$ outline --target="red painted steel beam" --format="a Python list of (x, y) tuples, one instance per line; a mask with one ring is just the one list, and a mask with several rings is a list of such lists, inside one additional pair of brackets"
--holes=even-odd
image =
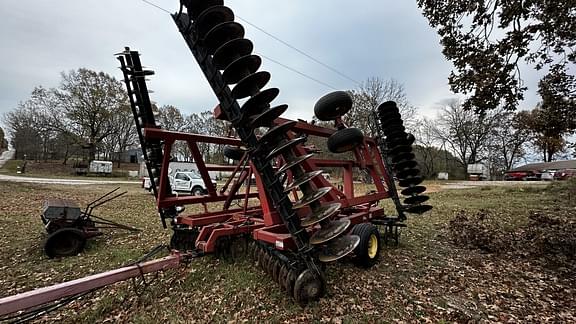
[(174, 254), (166, 257), (141, 263), (81, 278), (47, 287), (45, 287), (0, 299), (0, 316), (35, 307), (66, 297), (75, 295), (131, 278), (139, 276), (143, 273), (155, 272), (177, 267), (181, 259), (181, 254)]
[[(157, 203), (157, 207), (168, 207), (177, 205), (182, 204), (190, 204), (207, 203), (225, 201), (230, 195), (201, 196), (190, 196), (182, 196), (176, 197), (176, 196), (164, 198)], [(237, 194), (233, 196), (232, 195), (232, 199), (241, 199), (245, 198), (245, 194)], [(254, 193), (250, 193), (249, 198), (255, 198), (260, 195), (256, 192)]]
[(239, 146), (243, 145), (242, 141), (236, 138), (212, 136), (189, 133), (170, 131), (160, 129), (156, 128), (145, 128), (144, 131), (145, 137), (149, 138), (168, 139), (182, 141), (187, 141), (207, 143), (228, 145)]
[[(322, 137), (328, 137), (333, 134), (337, 130), (318, 126), (299, 120), (298, 119), (297, 123), (291, 130), (298, 133), (302, 132), (303, 133), (310, 135)], [(283, 123), (291, 120), (283, 118), (277, 118), (274, 123), (278, 124)]]
[(209, 171), (227, 171), (232, 172), (236, 170), (237, 168), (240, 169), (248, 169), (248, 167), (246, 166), (238, 168), (238, 167), (236, 164), (232, 165), (227, 165), (209, 164), (205, 164), (206, 170)]

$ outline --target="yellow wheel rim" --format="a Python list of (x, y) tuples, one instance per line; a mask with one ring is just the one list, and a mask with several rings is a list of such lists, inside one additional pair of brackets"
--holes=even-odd
[(375, 234), (371, 234), (369, 238), (368, 245), (368, 256), (370, 259), (374, 259), (376, 257), (378, 249), (378, 245), (379, 243), (377, 238)]

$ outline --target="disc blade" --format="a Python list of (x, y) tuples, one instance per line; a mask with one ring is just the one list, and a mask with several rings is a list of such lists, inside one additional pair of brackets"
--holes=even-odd
[(269, 72), (264, 71), (260, 71), (246, 77), (239, 81), (236, 85), (232, 90), (232, 96), (236, 99), (240, 99), (255, 95), (257, 93), (267, 84), (271, 76)]
[(403, 187), (407, 187), (411, 185), (416, 185), (420, 184), (423, 180), (420, 176), (413, 176), (415, 177), (409, 176), (399, 181), (399, 186)]
[(252, 73), (256, 72), (261, 65), (262, 61), (260, 57), (256, 55), (247, 55), (237, 59), (227, 66), (223, 72), (222, 76), (224, 80), (227, 84), (235, 84)]
[(278, 281), (281, 287), (285, 290), (286, 290), (286, 277), (288, 273), (288, 266), (284, 263), (283, 263), (280, 269), (278, 277)]
[(411, 145), (407, 137), (407, 133), (398, 131), (393, 133), (392, 133), (386, 137), (386, 141), (388, 144), (401, 145), (405, 145), (409, 146)]
[(215, 6), (219, 6), (223, 5), (223, 0), (208, 0), (204, 1), (188, 1), (187, 4), (188, 12), (194, 20), (195, 19), (200, 15), (208, 8)]
[(392, 111), (388, 112), (384, 112), (386, 113), (379, 114), (379, 118), (387, 123), (391, 123), (400, 124), (402, 123), (402, 121), (400, 113)]
[(298, 165), (309, 158), (310, 158), (315, 155), (313, 153), (309, 154), (300, 156), (295, 159), (288, 161), (277, 171), (275, 175), (277, 176), (290, 169)]
[(403, 160), (412, 160), (416, 157), (415, 156), (413, 153), (409, 152), (407, 153), (402, 153), (391, 157), (393, 163), (396, 163)]
[(298, 188), (300, 185), (309, 181), (313, 178), (322, 174), (324, 170), (316, 170), (304, 174), (301, 176), (297, 178), (285, 188), (285, 192), (287, 192)]
[(402, 195), (407, 196), (411, 196), (409, 195), (424, 193), (422, 192), (426, 191), (426, 187), (424, 186), (410, 186), (407, 188), (402, 190), (401, 193)]
[(416, 140), (414, 135), (410, 133), (407, 133), (407, 138), (410, 146), (411, 145), (416, 141), (414, 140)]
[(310, 244), (316, 245), (324, 243), (344, 233), (351, 223), (350, 219), (342, 219), (340, 220), (331, 220), (328, 224), (324, 225), (310, 237)]
[(405, 127), (401, 124), (397, 124), (393, 125), (387, 125), (385, 129), (384, 130), (384, 134), (387, 135), (392, 134), (395, 132), (403, 132), (405, 131)]
[(393, 101), (386, 101), (378, 106), (378, 108), (377, 108), (379, 113), (392, 112), (399, 112), (399, 110), (396, 103)]
[(397, 178), (401, 180), (400, 181), (409, 177), (413, 177), (419, 175), (421, 170), (413, 168), (411, 169), (405, 169), (400, 171), (396, 173)]
[(290, 269), (286, 277), (284, 285), (283, 285), (286, 289), (286, 291), (289, 296), (293, 296), (294, 286), (296, 278), (297, 278), (296, 273), (293, 269)]
[(278, 138), (285, 134), (287, 132), (292, 128), (293, 128), (297, 121), (289, 121), (275, 126), (274, 127), (269, 129), (261, 138), (260, 136), (259, 142), (264, 144), (268, 143), (273, 144), (277, 144), (278, 142)]
[(429, 200), (429, 196), (423, 195), (417, 195), (419, 196), (415, 196), (409, 197), (404, 200), (404, 204), (411, 205), (419, 204)]
[(270, 102), (271, 102), (278, 96), (279, 92), (279, 88), (270, 88), (261, 91), (250, 98), (242, 105), (241, 110), (243, 115), (243, 119), (246, 120), (250, 117), (254, 116), (261, 113), (270, 106)]
[(319, 255), (319, 260), (322, 262), (330, 262), (335, 261), (345, 256), (354, 251), (360, 242), (360, 237), (356, 235), (345, 235), (347, 236), (342, 236), (331, 241), (329, 243)]
[(301, 226), (306, 227), (311, 226), (320, 222), (325, 219), (329, 218), (337, 214), (341, 207), (341, 203), (330, 203), (317, 208), (310, 213), (301, 220)]
[(263, 127), (264, 126), (269, 127), (273, 122), (275, 120), (281, 115), (288, 109), (288, 105), (285, 104), (273, 107), (254, 117), (252, 121), (250, 126), (253, 128)]
[(217, 25), (207, 32), (204, 41), (209, 53), (213, 54), (215, 50), (230, 40), (244, 37), (244, 28), (239, 23), (231, 21), (232, 22), (225, 22)]
[(395, 163), (394, 167), (396, 170), (400, 170), (409, 168), (413, 168), (417, 167), (418, 163), (414, 160), (402, 160), (402, 161)]
[(324, 293), (325, 287), (323, 279), (316, 275), (309, 269), (305, 269), (302, 273), (300, 273), (295, 281), (294, 287), (293, 296), (296, 302), (303, 306), (307, 304), (311, 301), (315, 301), (319, 299)]
[(406, 212), (411, 213), (418, 214), (422, 214), (432, 209), (433, 207), (429, 205), (413, 205), (415, 206), (406, 207), (408, 208), (404, 209)]
[(303, 207), (321, 198), (332, 190), (332, 187), (323, 187), (318, 189), (312, 193), (307, 195), (305, 195), (298, 201), (293, 204), (293, 209), (298, 209)]
[(271, 264), (272, 268), (272, 277), (274, 281), (278, 282), (280, 268), (281, 266), (281, 262), (279, 259), (275, 259)]
[(303, 136), (304, 137), (300, 137), (285, 141), (282, 143), (271, 152), (270, 152), (266, 158), (266, 160), (269, 160), (276, 156), (293, 147), (306, 141), (308, 139), (307, 138)]
[(408, 153), (412, 152), (412, 147), (407, 145), (396, 145), (398, 146), (394, 146), (389, 152), (389, 154), (394, 156), (398, 155), (402, 153)]
[(253, 49), (253, 45), (251, 41), (247, 39), (243, 38), (236, 38), (238, 39), (233, 39), (227, 42), (218, 48), (215, 52), (213, 56), (212, 61), (215, 67), (219, 70), (223, 70), (231, 63), (238, 58), (247, 55), (251, 54)]
[(214, 27), (219, 24), (225, 22), (234, 21), (234, 16), (233, 11), (229, 8), (225, 6), (213, 6), (204, 11), (200, 14), (196, 20), (196, 24), (198, 32), (199, 37), (203, 38), (206, 33)]

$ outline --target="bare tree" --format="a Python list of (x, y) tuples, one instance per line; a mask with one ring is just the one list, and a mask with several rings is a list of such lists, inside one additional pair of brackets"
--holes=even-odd
[(446, 143), (448, 147), (455, 155), (459, 160), (465, 174), (466, 173), (468, 164), (472, 164), (480, 162), (485, 159), (486, 150), (489, 138), (495, 128), (501, 120), (502, 110), (497, 110), (489, 111), (481, 114), (477, 114), (471, 110), (465, 110), (462, 101), (458, 99), (449, 99), (444, 102), (437, 119), (437, 125), (436, 130), (438, 139)]
[(492, 130), (487, 147), (489, 153), (487, 158), (490, 162), (491, 174), (502, 174), (502, 172), (509, 170), (524, 157), (525, 153), (524, 145), (531, 139), (530, 132), (520, 124), (519, 119), (517, 114), (512, 112), (503, 112), (499, 121)]
[(59, 88), (50, 90), (56, 100), (57, 106), (47, 105), (50, 109), (48, 114), (51, 119), (51, 125), (64, 132), (68, 132), (77, 135), (89, 148), (89, 158), (94, 159), (98, 145), (107, 137), (115, 132), (113, 118), (127, 104), (127, 100), (122, 83), (107, 74), (80, 68), (80, 69), (61, 74), (62, 80)]
[[(188, 131), (190, 128), (190, 120), (186, 118), (177, 107), (170, 105), (165, 105), (158, 108), (156, 116), (156, 122), (161, 128), (173, 131), (180, 131), (178, 132)], [(185, 142), (176, 141), (172, 147), (172, 154), (176, 156), (180, 160), (189, 160), (190, 152)]]
[(105, 137), (102, 141), (102, 145), (105, 149), (105, 152), (109, 159), (113, 160), (115, 159), (119, 168), (122, 160), (122, 153), (126, 151), (129, 148), (136, 145), (138, 141), (135, 124), (130, 106), (120, 106), (116, 114), (110, 117), (110, 123), (112, 130), (109, 136)]
[(437, 131), (435, 125), (435, 121), (427, 118), (423, 118), (416, 123), (419, 125), (414, 131), (414, 133), (416, 140), (414, 149), (418, 157), (418, 161), (423, 175), (428, 178), (434, 176), (439, 170), (440, 165), (438, 165), (442, 158), (441, 152), (438, 148), (438, 142)]
[(344, 120), (348, 125), (362, 129), (368, 136), (375, 135), (372, 129), (372, 123), (373, 113), (381, 103), (389, 100), (395, 101), (399, 108), (405, 124), (409, 130), (413, 129), (417, 109), (409, 104), (403, 84), (391, 79), (385, 81), (379, 78), (374, 77), (368, 79), (360, 85), (358, 89), (349, 91), (353, 98), (353, 108), (345, 115)]
[(29, 159), (40, 160), (44, 160), (48, 159), (48, 149), (50, 142), (56, 135), (48, 129), (41, 113), (35, 109), (35, 102), (31, 99), (19, 104), (17, 108), (3, 115), (3, 119), (11, 138), (11, 144), (16, 150), (16, 159), (22, 158), (25, 154)]
[(1, 152), (8, 148), (8, 142), (6, 139), (4, 130), (0, 126), (0, 152)]

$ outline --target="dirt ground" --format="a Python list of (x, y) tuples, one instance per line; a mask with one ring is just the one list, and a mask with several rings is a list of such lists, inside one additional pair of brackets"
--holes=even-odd
[[(387, 246), (382, 250), (379, 263), (370, 269), (359, 269), (347, 261), (330, 264), (326, 269), (328, 290), (326, 297), (304, 308), (299, 307), (249, 258), (231, 262), (208, 256), (195, 260), (185, 267), (146, 277), (145, 285), (141, 279), (116, 284), (83, 297), (55, 311), (37, 318), (36, 322), (125, 322), (142, 323), (175, 322), (179, 323), (236, 321), (267, 322), (547, 322), (567, 323), (576, 321), (576, 284), (574, 255), (562, 248), (576, 242), (570, 234), (576, 220), (576, 191), (572, 185), (488, 187), (442, 191), (431, 193), (432, 212), (410, 219), (398, 246)], [(115, 186), (71, 186), (0, 182), (0, 283), (1, 297), (119, 267), (135, 261), (155, 246), (168, 243), (170, 232), (162, 229), (155, 212), (153, 198), (135, 185), (121, 185), (129, 194), (99, 209), (97, 214), (140, 228), (142, 232), (134, 233), (112, 230), (90, 241), (85, 252), (78, 256), (62, 259), (49, 259), (43, 254), (42, 245), (46, 235), (39, 217), (42, 203), (47, 197), (72, 198), (84, 205)]]

